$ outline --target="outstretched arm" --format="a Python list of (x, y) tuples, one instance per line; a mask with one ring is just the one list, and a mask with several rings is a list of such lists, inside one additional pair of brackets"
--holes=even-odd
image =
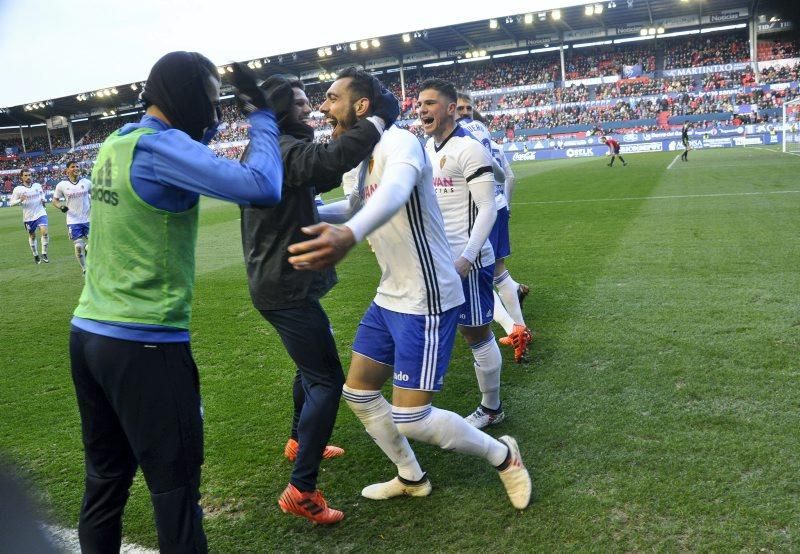
[(287, 260), (297, 269), (308, 270), (319, 270), (337, 263), (346, 255), (353, 246), (384, 224), (402, 208), (408, 200), (418, 179), (419, 170), (411, 164), (398, 163), (387, 166), (380, 183), (372, 197), (345, 225), (338, 226), (322, 223), (302, 229), (304, 233), (319, 236), (308, 241), (291, 245), (288, 251), (294, 255)]

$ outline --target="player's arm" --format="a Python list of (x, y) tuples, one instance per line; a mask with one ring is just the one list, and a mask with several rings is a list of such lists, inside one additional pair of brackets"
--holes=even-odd
[(60, 183), (56, 187), (53, 194), (52, 199), (52, 205), (63, 212), (66, 213), (68, 210), (67, 206), (62, 204), (61, 201), (65, 199), (63, 194), (63, 190)]
[(412, 164), (400, 161), (388, 165), (384, 170), (380, 185), (374, 193), (372, 198), (345, 225), (352, 233), (356, 242), (360, 242), (367, 236), (387, 222), (407, 203), (419, 177), (419, 168)]
[(514, 191), (516, 178), (511, 166), (505, 157), (503, 159), (504, 168), (506, 177), (504, 185), (504, 192), (510, 210), (511, 199)]
[(361, 208), (361, 203), (357, 194), (351, 194), (343, 200), (323, 205), (318, 207), (318, 211), (321, 221), (333, 224), (341, 224), (346, 222), (351, 219), (356, 212)]
[(388, 221), (408, 200), (417, 182), (421, 169), (420, 152), (414, 150), (406, 144), (400, 144), (391, 151), (379, 185), (371, 198), (346, 224), (338, 226), (322, 223), (303, 229), (306, 234), (319, 234), (317, 238), (290, 246), (289, 251), (294, 255), (287, 260), (297, 269), (310, 270), (319, 270), (335, 264), (343, 258), (352, 247)]
[(294, 141), (288, 149), (282, 151), (285, 173), (283, 185), (293, 187), (303, 187), (314, 186), (318, 193), (326, 192), (338, 186), (342, 179), (342, 175), (356, 166), (369, 155), (380, 139), (385, 125), (381, 118), (373, 116), (358, 121), (353, 127), (339, 137), (326, 144), (322, 144), (303, 141)]
[(501, 163), (496, 159), (492, 155), (492, 167), (494, 179), (499, 182), (506, 180), (506, 174), (504, 169)]
[(250, 114), (250, 140), (247, 160), (242, 163), (218, 157), (206, 146), (189, 138), (180, 131), (172, 129), (160, 133), (154, 141), (148, 143), (152, 151), (153, 169), (157, 179), (166, 186), (173, 186), (207, 196), (246, 205), (275, 205), (280, 201), (283, 169), (278, 142), (278, 130), (273, 114), (266, 110), (258, 110)]
[(22, 202), (21, 194), (19, 193), (18, 188), (15, 188), (12, 192), (12, 194), (9, 203), (10, 206), (15, 206), (21, 204)]
[(487, 241), (497, 216), (495, 196), (494, 180), (491, 163), (491, 155), (479, 145), (475, 146), (471, 145), (461, 153), (461, 166), (474, 203), (477, 209), (477, 213), (467, 244), (456, 262), (456, 268), (461, 276), (465, 277), (480, 254), (482, 247)]

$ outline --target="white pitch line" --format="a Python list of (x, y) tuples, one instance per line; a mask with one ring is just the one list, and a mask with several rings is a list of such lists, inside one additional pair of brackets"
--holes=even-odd
[(674, 164), (679, 158), (682, 154), (681, 152), (680, 154), (676, 155), (676, 156), (670, 164), (668, 165), (667, 170), (671, 169)]
[[(45, 529), (51, 536), (53, 541), (57, 547), (67, 554), (80, 554), (81, 551), (79, 543), (77, 530), (53, 525), (44, 525)], [(122, 543), (120, 550), (121, 554), (158, 554), (158, 550), (148, 549), (135, 544)]]
[(760, 195), (800, 193), (800, 190), (787, 190), (785, 191), (747, 192), (739, 193), (726, 193), (708, 194), (686, 195), (655, 196), (639, 197), (604, 198), (592, 199), (568, 200), (537, 201), (533, 202), (514, 202), (513, 205), (565, 204), (576, 203), (608, 202), (619, 201), (631, 201), (661, 199), (675, 199), (698, 198), (726, 197), (731, 196), (749, 196)]
[(795, 152), (785, 152), (768, 148), (761, 147), (757, 146), (751, 146), (747, 148), (752, 148), (760, 150), (772, 152), (778, 154), (788, 154), (793, 155), (800, 156), (800, 154)]

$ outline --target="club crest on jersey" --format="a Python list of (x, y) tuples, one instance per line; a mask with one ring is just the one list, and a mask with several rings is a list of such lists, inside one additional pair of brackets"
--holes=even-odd
[(442, 156), (440, 159), (439, 163), (440, 169), (443, 169), (446, 163), (447, 156)]
[(374, 158), (371, 157), (368, 164), (368, 173), (372, 173), (374, 166)]

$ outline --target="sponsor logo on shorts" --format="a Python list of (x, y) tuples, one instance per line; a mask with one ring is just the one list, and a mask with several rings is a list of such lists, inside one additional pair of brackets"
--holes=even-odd
[(397, 371), (392, 374), (394, 375), (393, 376), (395, 381), (408, 382), (411, 378), (406, 374), (401, 371)]

